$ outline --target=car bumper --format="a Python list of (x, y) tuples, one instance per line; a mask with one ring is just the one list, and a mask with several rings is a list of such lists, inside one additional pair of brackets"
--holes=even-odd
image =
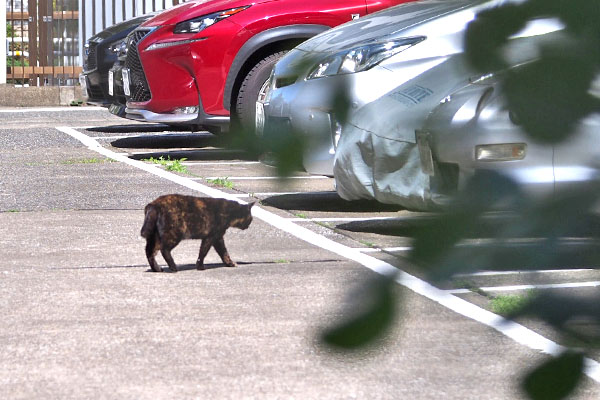
[(108, 99), (107, 83), (102, 80), (99, 72), (96, 70), (94, 71), (85, 72), (79, 75), (79, 80), (82, 90), (82, 94), (83, 100), (87, 103), (106, 107), (110, 105), (110, 101)]
[(161, 114), (146, 110), (126, 107), (124, 111), (125, 111), (125, 117), (129, 119), (148, 122), (161, 123), (188, 124), (190, 124), (197, 120), (197, 114)]
[[(173, 36), (172, 27), (166, 26), (149, 28), (141, 27), (132, 33), (125, 64), (129, 71), (131, 95), (127, 98), (125, 117), (130, 119), (170, 124), (191, 125), (205, 128), (212, 131), (227, 129), (230, 121), (229, 111), (223, 108), (222, 94), (223, 90), (223, 76), (222, 72), (228, 61), (224, 58), (231, 44), (229, 39), (231, 26), (238, 27), (229, 22), (223, 22), (209, 38), (200, 38), (182, 37), (180, 41), (172, 42)], [(174, 45), (165, 47), (152, 48), (153, 44), (162, 43), (170, 40)]]
[(144, 109), (138, 108), (134, 108), (127, 106), (123, 107), (116, 106), (110, 111), (117, 115), (121, 113), (123, 117), (128, 119), (153, 123), (162, 123), (170, 125), (181, 125), (193, 127), (202, 127), (212, 132), (217, 132), (226, 131), (229, 125), (230, 118), (226, 116), (214, 116), (205, 114), (201, 111), (189, 114), (181, 113), (157, 113)]
[(333, 167), (335, 148), (343, 122), (336, 112), (336, 104), (341, 88), (345, 88), (351, 108), (350, 112), (364, 104), (367, 99), (360, 97), (361, 92), (353, 89), (355, 85), (356, 74), (352, 74), (312, 80), (300, 80), (292, 85), (275, 89), (264, 104), (264, 127), (262, 133), (267, 141), (278, 140), (277, 135), (297, 135), (304, 145), (303, 164), (306, 171), (311, 174), (333, 176)]
[[(494, 161), (477, 161), (475, 155), (476, 147), (484, 142), (486, 146), (501, 145), (513, 143), (526, 143), (526, 136), (512, 135), (499, 129), (490, 132), (484, 128), (479, 129), (473, 128), (473, 135), (471, 131), (459, 132), (438, 132), (433, 136), (427, 130), (421, 131), (421, 135), (417, 135), (422, 171), (430, 176), (432, 198), (448, 198), (463, 190), (467, 183), (472, 178), (480, 171), (494, 171), (510, 179), (519, 186), (521, 193), (532, 199), (540, 199), (547, 198), (554, 193), (554, 174), (552, 164), (552, 146), (534, 145), (529, 145), (527, 149), (527, 156), (520, 160)], [(500, 204), (496, 207), (504, 208), (504, 204)]]

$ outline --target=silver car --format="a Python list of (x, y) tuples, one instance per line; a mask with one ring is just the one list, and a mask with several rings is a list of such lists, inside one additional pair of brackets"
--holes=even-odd
[[(374, 101), (391, 92), (396, 92), (398, 101), (423, 103), (426, 99), (430, 110), (444, 96), (468, 75), (468, 69), (455, 59), (451, 68), (438, 68), (463, 52), (463, 31), (478, 11), (504, 3), (511, 0), (424, 0), (393, 7), (329, 30), (301, 44), (286, 55), (276, 64), (262, 100), (257, 103), (257, 131), (267, 137), (292, 132), (302, 135), (307, 148), (303, 156), (304, 166), (307, 171), (314, 174), (333, 175), (333, 167), (335, 147), (343, 128), (341, 119), (336, 110), (336, 96), (343, 87), (348, 96), (350, 117), (364, 105)], [(412, 86), (400, 87), (436, 68), (444, 74), (443, 87), (432, 89)]]
[[(596, 146), (600, 124), (600, 113), (592, 114), (580, 122), (575, 132), (566, 140), (557, 144), (538, 143), (531, 139), (519, 126), (519, 117), (506, 107), (497, 77), (492, 76), (470, 84), (452, 94), (432, 112), (417, 136), (421, 158), (422, 169), (431, 179), (430, 198), (433, 204), (443, 204), (479, 170), (493, 170), (511, 178), (520, 185), (526, 195), (536, 199), (547, 198), (557, 191), (568, 190), (576, 185), (598, 179), (598, 164), (600, 153)], [(600, 94), (596, 87), (596, 95)]]
[[(338, 194), (345, 200), (374, 199), (384, 203), (398, 204), (411, 209), (429, 209), (431, 202), (430, 177), (421, 171), (415, 131), (421, 128), (428, 114), (451, 93), (475, 79), (476, 75), (468, 67), (463, 53), (446, 57), (444, 61), (390, 91), (378, 99), (353, 112), (344, 127), (336, 148), (333, 170)], [(560, 21), (553, 19), (540, 19), (533, 21), (512, 38), (505, 52), (512, 65), (535, 59), (541, 46), (546, 42), (553, 42), (566, 34)]]

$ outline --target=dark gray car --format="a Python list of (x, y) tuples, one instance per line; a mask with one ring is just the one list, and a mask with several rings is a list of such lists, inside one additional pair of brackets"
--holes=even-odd
[(113, 25), (91, 37), (87, 40), (84, 46), (83, 67), (83, 71), (79, 78), (83, 93), (84, 98), (87, 103), (99, 105), (107, 107), (112, 103), (111, 84), (109, 77), (109, 71), (113, 65), (117, 60), (119, 51), (125, 44), (124, 40), (128, 34), (136, 28), (143, 22), (157, 14), (155, 13), (148, 13)]

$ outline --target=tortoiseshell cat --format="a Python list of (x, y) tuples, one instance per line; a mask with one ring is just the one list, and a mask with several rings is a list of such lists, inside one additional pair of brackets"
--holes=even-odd
[(235, 227), (241, 229), (247, 229), (252, 221), (251, 209), (254, 203), (244, 205), (229, 200), (172, 194), (159, 197), (145, 207), (145, 219), (141, 231), (141, 236), (147, 239), (146, 250), (146, 255), (151, 268), (155, 272), (162, 272), (155, 259), (156, 254), (159, 249), (172, 272), (177, 272), (177, 267), (170, 252), (182, 239), (202, 239), (198, 258), (196, 264), (196, 269), (204, 270), (204, 259), (211, 247), (214, 247), (225, 265), (229, 267), (237, 267), (236, 263), (231, 260), (224, 243), (224, 234), (229, 227)]

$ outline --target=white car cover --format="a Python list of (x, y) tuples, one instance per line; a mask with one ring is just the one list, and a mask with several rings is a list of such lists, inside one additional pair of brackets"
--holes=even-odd
[(425, 119), (434, 107), (450, 93), (468, 81), (468, 69), (464, 64), (462, 55), (456, 55), (448, 58), (435, 67), (414, 79), (398, 87), (379, 99), (366, 105), (356, 112), (344, 127), (336, 149), (334, 165), (334, 175), (338, 194), (345, 200), (371, 199), (390, 204), (397, 204), (410, 209), (422, 210), (430, 208), (430, 177), (422, 172), (418, 148), (414, 131), (421, 128)]

